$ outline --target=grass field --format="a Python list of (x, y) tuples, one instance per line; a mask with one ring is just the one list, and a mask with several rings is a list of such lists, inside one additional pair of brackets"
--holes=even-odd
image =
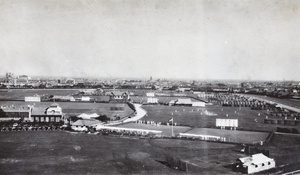
[(274, 157), (278, 164), (292, 164), (297, 163), (299, 164), (298, 169), (300, 166), (300, 137), (299, 135), (285, 134), (276, 134), (270, 142), (269, 144), (264, 146), (265, 149), (269, 149), (270, 150), (270, 154)]
[[(0, 152), (0, 170), (1, 174), (185, 174), (181, 171), (172, 169), (156, 161), (165, 159), (165, 155), (174, 155), (183, 159), (192, 161), (201, 160), (215, 166), (214, 170), (203, 167), (203, 172), (222, 172), (229, 175), (233, 172), (229, 169), (223, 167), (230, 162), (235, 162), (235, 157), (240, 156), (234, 151), (236, 146), (229, 144), (224, 144), (205, 142), (198, 142), (186, 140), (142, 139), (133, 139), (105, 136), (81, 134), (73, 134), (62, 131), (56, 132), (10, 132), (0, 133), (0, 142), (1, 150), (6, 150)], [(219, 160), (214, 159), (221, 157), (219, 153), (223, 153), (223, 158)], [(219, 164), (215, 165), (216, 160)]]
[[(174, 117), (174, 122), (181, 125), (185, 125), (195, 127), (204, 127), (208, 128), (215, 127), (216, 119), (219, 118), (238, 119), (238, 125), (239, 129), (250, 130), (272, 131), (276, 131), (277, 127), (282, 127), (282, 125), (264, 124), (264, 120), (266, 115), (267, 115), (265, 110), (251, 110), (250, 108), (246, 107), (239, 108), (235, 107), (224, 107), (217, 105), (208, 106), (204, 107), (188, 107), (176, 106), (154, 105), (144, 105), (141, 107), (147, 111), (147, 116), (142, 119), (146, 120), (158, 122), (167, 122), (170, 118)], [(213, 113), (218, 115), (207, 115), (207, 113)], [(285, 127), (295, 127), (293, 126), (283, 125)], [(228, 117), (225, 115), (228, 114)]]
[[(41, 131), (39, 132), (1, 132), (0, 135), (0, 170), (1, 174), (104, 174), (187, 174), (181, 171), (172, 169), (158, 162), (165, 160), (165, 156), (171, 156), (196, 164), (199, 168), (197, 172), (189, 172), (195, 174), (238, 174), (230, 169), (228, 165), (235, 163), (235, 159), (246, 156), (238, 151), (243, 147), (236, 145), (212, 142), (170, 139), (133, 139), (107, 136), (91, 135), (80, 133), (70, 133), (63, 131)], [(289, 164), (295, 168), (286, 170), (298, 169), (300, 160), (300, 137), (296, 135), (276, 135), (269, 144), (264, 145), (263, 148), (270, 150), (270, 157), (275, 158), (277, 166)]]
[(7, 92), (0, 91), (0, 99), (13, 100), (24, 100), (24, 97), (27, 96), (40, 95), (38, 96), (49, 95), (60, 95), (64, 96), (74, 94), (79, 91), (75, 89), (11, 89)]

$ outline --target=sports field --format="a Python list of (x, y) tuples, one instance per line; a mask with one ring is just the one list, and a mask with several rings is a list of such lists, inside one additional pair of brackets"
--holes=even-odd
[[(235, 162), (235, 157), (240, 156), (235, 153), (235, 146), (230, 144), (225, 144), (202, 142), (198, 142), (186, 140), (144, 139), (133, 139), (107, 136), (91, 135), (81, 133), (75, 134), (62, 131), (45, 131), (43, 132), (5, 132), (0, 133), (0, 142), (1, 150), (6, 150), (0, 152), (0, 170), (1, 174), (185, 174), (184, 172), (170, 168), (157, 161), (164, 161), (166, 155), (172, 155), (187, 160), (201, 159), (204, 161), (210, 162), (219, 161), (219, 164), (213, 169), (207, 169), (204, 167), (201, 172), (222, 172), (226, 174), (232, 174), (231, 170), (223, 167), (231, 162)], [(224, 157), (219, 160), (214, 160), (219, 153), (222, 153)]]
[[(276, 131), (278, 125), (264, 124), (264, 120), (267, 114), (265, 110), (252, 110), (248, 107), (244, 107), (240, 108), (236, 107), (223, 107), (219, 105), (214, 105), (203, 107), (186, 107), (178, 106), (156, 105), (144, 105), (141, 107), (147, 111), (147, 115), (142, 120), (146, 120), (158, 122), (167, 122), (170, 118), (174, 117), (174, 122), (179, 125), (183, 125), (195, 127), (201, 127), (210, 128), (215, 127), (217, 118), (230, 119), (238, 119), (238, 125), (239, 129), (248, 130), (271, 131)], [(293, 127), (291, 126), (285, 125), (284, 127)]]

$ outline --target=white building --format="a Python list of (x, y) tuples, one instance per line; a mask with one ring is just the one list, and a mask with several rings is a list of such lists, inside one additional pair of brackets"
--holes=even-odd
[(62, 108), (58, 106), (60, 105), (56, 104), (58, 103), (54, 103), (50, 105), (51, 106), (46, 109), (46, 113), (47, 115), (56, 114), (62, 114)]
[(220, 127), (223, 128), (227, 127), (236, 128), (238, 127), (238, 119), (216, 119), (216, 127)]
[(90, 101), (90, 97), (88, 97), (82, 96), (81, 99), (81, 101)]
[(158, 102), (158, 98), (147, 98), (147, 103), (150, 104), (157, 104)]
[(71, 123), (71, 129), (75, 131), (80, 131), (80, 132), (84, 131), (88, 131), (88, 128), (91, 127), (95, 127), (101, 125), (103, 125), (103, 122), (97, 120), (89, 119), (86, 119), (82, 120), (78, 120), (73, 123)]
[(25, 97), (25, 102), (41, 102), (41, 100), (40, 96), (27, 96), (29, 97)]
[(192, 107), (193, 106), (205, 107), (205, 102), (199, 101), (193, 101), (192, 103)]
[(146, 93), (146, 96), (149, 97), (154, 97), (155, 95), (155, 93), (154, 92), (153, 92)]
[(195, 138), (203, 140), (216, 141), (222, 140), (221, 139), (221, 137), (219, 136), (207, 135), (197, 134), (183, 133), (179, 133), (179, 137), (188, 138)]
[(191, 88), (187, 88), (181, 87), (176, 90), (180, 92), (191, 91)]
[(255, 154), (251, 156), (237, 159), (237, 166), (242, 173), (245, 173), (250, 174), (259, 172), (275, 168), (275, 160), (264, 155), (265, 154), (260, 153), (259, 154)]
[(54, 95), (52, 99), (58, 101), (75, 101), (75, 98), (72, 96), (61, 96), (55, 95), (55, 97)]
[(91, 114), (90, 114), (83, 113), (79, 115), (78, 118), (87, 119), (93, 119), (99, 117), (99, 115), (95, 113)]

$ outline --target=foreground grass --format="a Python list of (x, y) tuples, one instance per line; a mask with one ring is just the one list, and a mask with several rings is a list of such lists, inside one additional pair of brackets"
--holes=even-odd
[[(234, 145), (191, 141), (187, 140), (169, 140), (161, 139), (157, 140), (147, 139), (137, 139), (123, 138), (107, 136), (91, 135), (80, 133), (75, 134), (62, 131), (53, 131), (51, 132), (5, 132), (0, 133), (0, 146), (2, 151), (0, 153), (0, 170), (1, 174), (89, 174), (182, 174), (184, 172), (170, 168), (156, 161), (160, 160), (164, 161), (166, 155), (177, 156), (190, 160), (207, 153), (208, 148), (211, 151), (216, 153), (226, 149), (232, 155), (232, 151), (229, 149), (234, 147)], [(229, 173), (232, 171), (221, 166), (216, 168)], [(212, 169), (211, 172), (216, 171)]]
[[(43, 131), (39, 132), (0, 132), (0, 170), (1, 174), (186, 174), (186, 172), (173, 169), (159, 162), (164, 162), (167, 155), (183, 161), (189, 162), (198, 166), (197, 171), (190, 171), (189, 174), (238, 174), (230, 169), (229, 165), (234, 164), (236, 158), (246, 156), (238, 151), (242, 149), (242, 146), (231, 144), (201, 141), (170, 139), (142, 139), (126, 138), (109, 136), (91, 135), (83, 133), (71, 133), (63, 131)], [(270, 157), (275, 158), (277, 166), (288, 164), (298, 166), (300, 161), (300, 157), (298, 153), (300, 149), (300, 137), (296, 135), (275, 135), (269, 144), (262, 146), (266, 149), (270, 150)]]

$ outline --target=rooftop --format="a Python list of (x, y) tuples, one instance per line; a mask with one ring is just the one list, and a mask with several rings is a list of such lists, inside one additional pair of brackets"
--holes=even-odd
[(114, 92), (110, 92), (114, 95), (120, 96), (126, 93), (127, 92), (123, 92), (118, 91)]
[(76, 122), (72, 123), (72, 125), (79, 126), (90, 126), (98, 124), (100, 125), (104, 123), (98, 120), (93, 120), (85, 119), (83, 120), (77, 120)]
[(177, 104), (192, 104), (192, 102), (190, 98), (186, 99), (178, 99), (176, 103)]
[(248, 166), (252, 164), (256, 164), (255, 165), (271, 161), (275, 160), (268, 157), (261, 153), (258, 154), (255, 154), (251, 156), (247, 157), (239, 158), (239, 159), (243, 164)]

